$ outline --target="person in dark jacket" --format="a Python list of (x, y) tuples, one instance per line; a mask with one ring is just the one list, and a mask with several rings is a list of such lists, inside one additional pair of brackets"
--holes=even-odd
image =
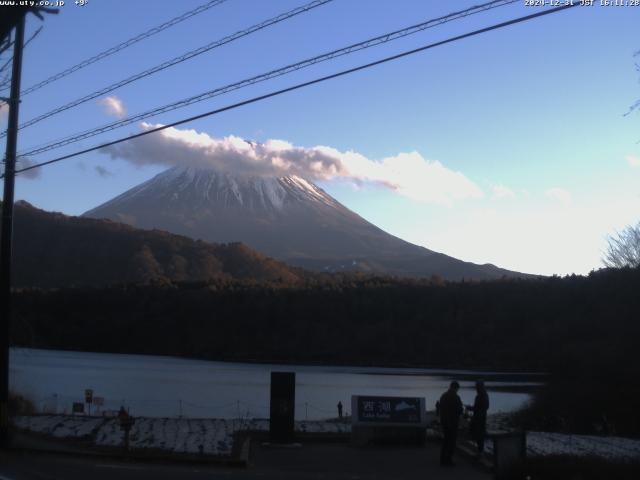
[(456, 381), (452, 381), (449, 388), (442, 396), (439, 401), (439, 413), (443, 436), (440, 459), (440, 464), (444, 466), (453, 466), (453, 456), (456, 446), (457, 434), (460, 415), (463, 413), (463, 406), (460, 398), (457, 393), (459, 389), (459, 383)]
[(484, 449), (484, 445), (486, 434), (486, 425), (487, 413), (489, 406), (489, 398), (483, 381), (479, 379), (476, 383), (476, 395), (474, 405), (468, 407), (473, 413), (470, 424), (470, 430), (471, 438), (476, 442), (478, 450), (478, 457), (482, 456)]

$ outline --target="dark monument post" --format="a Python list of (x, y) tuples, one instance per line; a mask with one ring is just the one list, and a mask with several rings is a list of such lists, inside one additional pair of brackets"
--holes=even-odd
[(292, 443), (294, 438), (295, 389), (295, 372), (271, 372), (270, 418), (270, 438), (272, 443)]

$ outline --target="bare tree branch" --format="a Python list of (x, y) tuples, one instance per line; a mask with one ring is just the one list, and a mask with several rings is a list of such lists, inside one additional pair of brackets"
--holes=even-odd
[(634, 226), (632, 225), (627, 227), (623, 230), (609, 237), (608, 242), (608, 249), (603, 259), (603, 264), (608, 267), (615, 268), (619, 268), (630, 267), (634, 268), (640, 266), (640, 222)]

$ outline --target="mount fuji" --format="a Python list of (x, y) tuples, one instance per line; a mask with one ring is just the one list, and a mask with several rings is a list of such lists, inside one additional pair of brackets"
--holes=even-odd
[(146, 229), (159, 229), (210, 242), (242, 242), (262, 253), (294, 265), (317, 271), (357, 271), (415, 277), (438, 275), (449, 280), (499, 278), (503, 276), (528, 276), (487, 264), (481, 265), (463, 261), (407, 242), (386, 232), (367, 221), (341, 204), (312, 182), (296, 176), (270, 177), (233, 174), (221, 171), (174, 167), (83, 214), (87, 217), (105, 218)]

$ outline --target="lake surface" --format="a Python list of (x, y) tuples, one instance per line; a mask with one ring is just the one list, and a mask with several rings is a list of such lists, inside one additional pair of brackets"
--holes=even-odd
[[(104, 398), (103, 410), (116, 410), (122, 405), (128, 407), (132, 415), (162, 417), (223, 418), (246, 417), (265, 418), (269, 416), (270, 371), (296, 371), (296, 419), (317, 419), (337, 417), (337, 402), (342, 401), (346, 413), (350, 412), (350, 395), (371, 395), (425, 397), (428, 410), (432, 410), (452, 379), (459, 379), (461, 386), (459, 393), (464, 404), (472, 404), (475, 394), (473, 378), (484, 378), (490, 393), (490, 413), (514, 411), (531, 399), (527, 389), (539, 384), (541, 377), (528, 374), (504, 374), (497, 372), (476, 372), (453, 370), (408, 369), (357, 367), (308, 366), (216, 362), (157, 356), (75, 352), (14, 348), (10, 352), (10, 383), (12, 391), (23, 394), (32, 400), (40, 411), (69, 413), (73, 402), (83, 402), (85, 389), (91, 388), (96, 396)], [(99, 407), (93, 405), (92, 414)]]

